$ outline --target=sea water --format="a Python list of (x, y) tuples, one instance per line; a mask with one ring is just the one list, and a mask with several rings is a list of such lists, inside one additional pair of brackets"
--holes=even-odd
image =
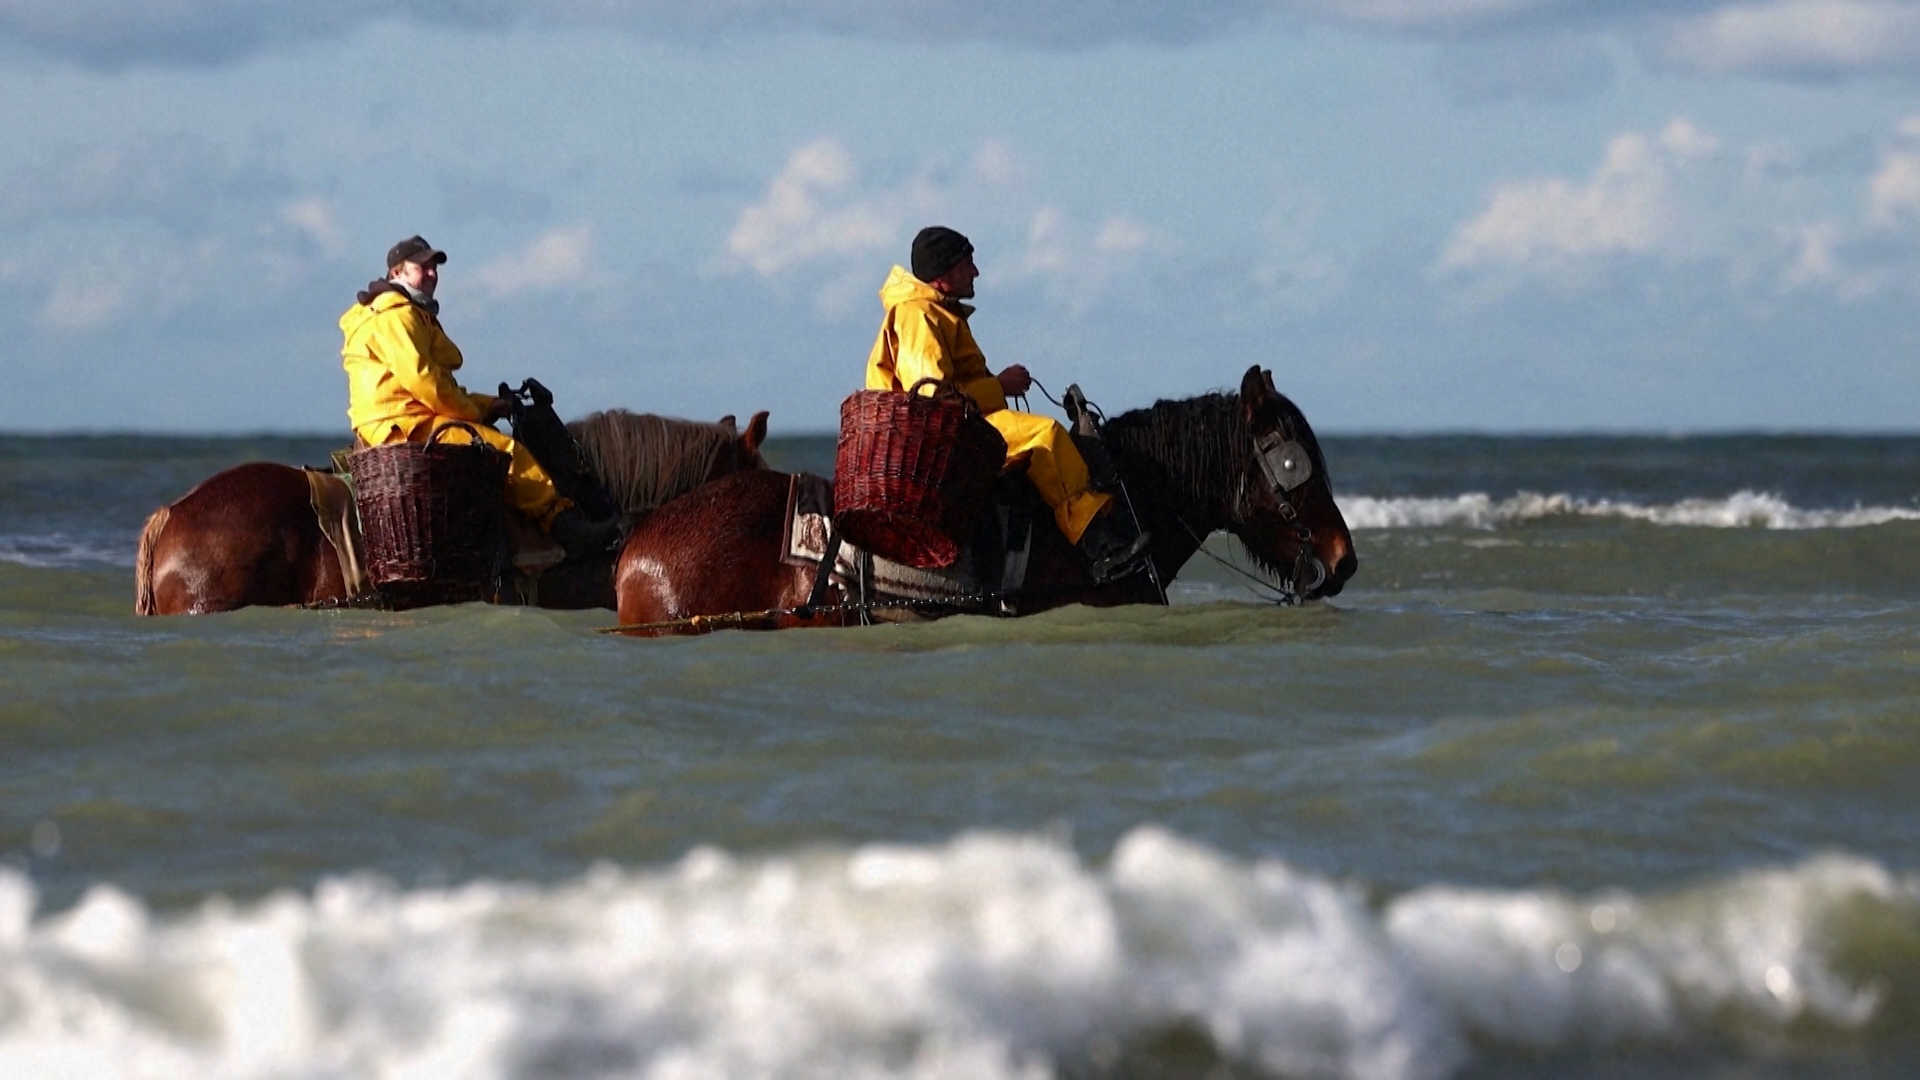
[[(133, 618), (132, 549), (146, 513), (239, 460), (324, 461), (327, 439), (0, 438), (0, 1077), (1447, 1076), (1908, 1076), (1920, 1071), (1920, 438), (1326, 438), (1326, 457), (1361, 563), (1339, 599), (1290, 609), (1264, 603), (1229, 565), (1247, 563), (1225, 536), (1181, 572), (1169, 608), (1069, 609), (1029, 618), (643, 641), (595, 634), (613, 615), (464, 606), (403, 613), (258, 610), (197, 618)], [(790, 438), (768, 451), (783, 468), (830, 469), (830, 441)]]

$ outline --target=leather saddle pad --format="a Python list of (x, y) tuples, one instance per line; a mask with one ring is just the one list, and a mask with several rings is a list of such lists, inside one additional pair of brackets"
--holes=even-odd
[[(1010, 592), (1021, 584), (1017, 580), (1009, 584), (1000, 573), (983, 582), (972, 547), (965, 549), (953, 566), (937, 570), (919, 569), (864, 552), (843, 538), (836, 556), (832, 579), (846, 591), (858, 593), (862, 558), (871, 559), (871, 585), (880, 597), (929, 601), (958, 600), (991, 592)], [(782, 535), (784, 539), (781, 561), (788, 564), (817, 570), (832, 534), (833, 487), (830, 480), (802, 472), (791, 477)], [(1023, 576), (1025, 561), (1023, 556), (1017, 564)]]

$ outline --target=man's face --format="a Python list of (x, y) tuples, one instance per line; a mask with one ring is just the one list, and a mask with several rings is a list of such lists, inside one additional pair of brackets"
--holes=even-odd
[(426, 296), (431, 297), (436, 289), (438, 276), (437, 265), (408, 261), (401, 263), (390, 271), (391, 280), (404, 284)]
[(972, 298), (975, 294), (974, 282), (980, 274), (971, 253), (937, 279), (936, 287), (947, 296), (961, 299)]

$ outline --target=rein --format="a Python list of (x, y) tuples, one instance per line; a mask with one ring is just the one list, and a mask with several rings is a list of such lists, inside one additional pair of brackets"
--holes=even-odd
[[(1293, 503), (1293, 493), (1313, 477), (1312, 459), (1298, 439), (1289, 418), (1282, 412), (1279, 429), (1255, 437), (1255, 458), (1269, 485), (1283, 520), (1292, 526), (1298, 549), (1292, 572), (1284, 588), (1222, 559), (1206, 549), (1203, 537), (1177, 511), (1173, 517), (1196, 543), (1196, 551), (1253, 583), (1257, 589), (1273, 593), (1273, 602), (1285, 605), (1298, 605), (1309, 592), (1324, 582), (1327, 570), (1312, 558), (1314, 535)], [(1048, 401), (1065, 411), (1071, 411), (1036, 380), (1030, 380)], [(1102, 422), (1106, 418), (1090, 402), (1086, 405)], [(1021, 408), (1025, 407), (1024, 395), (1020, 395)], [(1157, 567), (1154, 582), (1158, 586)]]
[[(1258, 595), (1270, 594), (1272, 602), (1287, 606), (1297, 605), (1325, 579), (1326, 569), (1313, 558), (1313, 533), (1294, 504), (1294, 493), (1313, 477), (1313, 462), (1283, 411), (1278, 430), (1255, 437), (1255, 460), (1267, 479), (1283, 520), (1290, 524), (1299, 548), (1289, 580), (1282, 587), (1223, 559), (1206, 549), (1203, 536), (1177, 511), (1173, 518), (1195, 543), (1198, 552), (1252, 583)], [(830, 550), (821, 564), (809, 602), (793, 606), (717, 615), (702, 615), (595, 629), (599, 634), (634, 634), (654, 631), (740, 629), (785, 618), (809, 619), (822, 615), (859, 615), (863, 623), (874, 610), (902, 610), (978, 612), (1002, 600), (1084, 588), (1080, 583), (1032, 587), (1009, 592), (990, 591), (936, 599), (861, 600), (853, 603), (827, 604), (811, 602), (823, 593), (835, 553)], [(1067, 412), (1066, 406), (1035, 379), (1032, 383), (1046, 399)], [(1165, 603), (1156, 565), (1150, 556), (1148, 563), (1153, 581)], [(1025, 408), (1024, 394), (1014, 397)], [(1236, 501), (1244, 501), (1245, 486)], [(1134, 512), (1129, 498), (1127, 512)]]
[(1296, 606), (1304, 602), (1295, 584), (1304, 573), (1303, 563), (1306, 559), (1307, 548), (1303, 546), (1301, 556), (1296, 560), (1295, 578), (1284, 587), (1275, 585), (1266, 579), (1223, 559), (1206, 549), (1204, 538), (1182, 517), (1176, 515), (1176, 520), (1195, 542), (1197, 551), (1222, 567), (1251, 581), (1254, 593), (1282, 606)]

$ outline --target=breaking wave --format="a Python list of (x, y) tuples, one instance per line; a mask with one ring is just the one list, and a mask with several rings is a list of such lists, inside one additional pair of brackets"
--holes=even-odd
[(1791, 530), (1853, 528), (1920, 520), (1920, 507), (1857, 507), (1850, 509), (1800, 509), (1773, 494), (1741, 491), (1721, 499), (1694, 498), (1661, 505), (1523, 492), (1499, 501), (1481, 492), (1438, 498), (1379, 498), (1360, 496), (1341, 498), (1338, 503), (1351, 529), (1429, 528), (1455, 526), (1486, 529), (1556, 518), (1579, 517), (1640, 521), (1662, 526)]
[(71, 537), (61, 533), (41, 536), (0, 535), (0, 562), (7, 562), (38, 569), (63, 569), (105, 565), (132, 566), (134, 559), (134, 543), (130, 540), (120, 545), (111, 545), (95, 540)]
[[(1531, 1053), (1677, 1042), (1706, 1030), (1755, 1032), (1774, 1040), (1872, 1027), (1892, 984), (1914, 986), (1920, 887), (1868, 861), (1832, 855), (1660, 896), (1422, 888), (1376, 904), (1361, 889), (1271, 861), (1241, 861), (1151, 826), (1125, 836), (1106, 865), (1089, 865), (1054, 835), (973, 834), (932, 846), (877, 845), (748, 859), (704, 849), (658, 871), (602, 868), (555, 886), (488, 883), (416, 891), (357, 876), (243, 905), (215, 899), (188, 913), (162, 917), (113, 887), (96, 887), (69, 911), (39, 915), (29, 879), (0, 870), (0, 1076), (124, 1076), (1039, 1076), (1199, 1055), (1198, 1073), (1221, 1064), (1276, 1074), (1417, 1080), (1447, 1076), (1471, 1064), (1478, 1045), (1511, 1046)], [(1843, 952), (1874, 956), (1883, 969), (1847, 972)]]

